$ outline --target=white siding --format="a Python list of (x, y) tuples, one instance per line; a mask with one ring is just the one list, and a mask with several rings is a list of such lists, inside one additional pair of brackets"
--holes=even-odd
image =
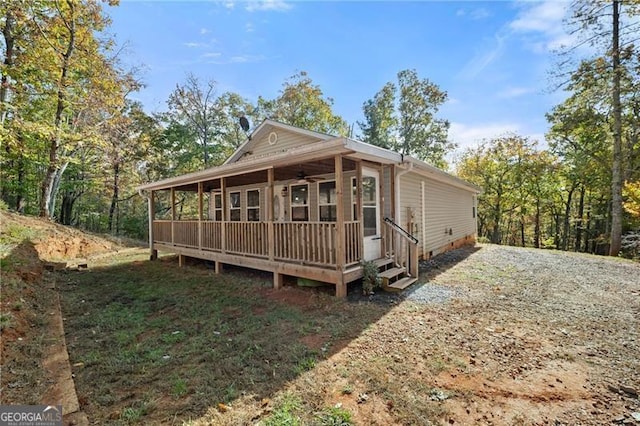
[(321, 141), (320, 139), (307, 136), (281, 129), (275, 129), (271, 130), (277, 134), (277, 141), (273, 144), (268, 143), (271, 132), (267, 132), (264, 136), (254, 142), (250, 150), (250, 154), (248, 153), (242, 157), (239, 161), (250, 159), (274, 153), (278, 153), (286, 151), (292, 148)]
[[(397, 190), (400, 190), (400, 208), (396, 215), (400, 218), (395, 222), (416, 237), (419, 241), (419, 255), (424, 251), (422, 249), (424, 241), (422, 233), (421, 188), (421, 181), (424, 180), (421, 176), (414, 173), (408, 173), (401, 176)], [(412, 222), (412, 229), (408, 228), (409, 216), (409, 209), (413, 215)]]
[(425, 187), (426, 223), (427, 237), (423, 255), (428, 256), (431, 251), (433, 255), (445, 250), (452, 242), (466, 237), (475, 235), (475, 218), (473, 218), (474, 194), (468, 191), (447, 185), (443, 183), (427, 179)]
[[(399, 223), (403, 228), (407, 228), (408, 220), (407, 212), (409, 207), (413, 213), (413, 227), (410, 231), (419, 239), (419, 253), (424, 256), (434, 255), (443, 251), (454, 242), (469, 236), (474, 236), (476, 231), (475, 218), (473, 218), (474, 194), (469, 192), (411, 172), (400, 177), (400, 181), (397, 188), (400, 192), (400, 200)], [(427, 235), (422, 235), (425, 229)]]

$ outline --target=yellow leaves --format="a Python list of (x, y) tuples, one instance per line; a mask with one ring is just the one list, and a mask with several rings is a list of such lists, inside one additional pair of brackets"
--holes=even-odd
[(623, 206), (626, 211), (636, 218), (640, 218), (640, 180), (633, 182), (626, 181), (623, 190), (623, 195), (625, 199)]

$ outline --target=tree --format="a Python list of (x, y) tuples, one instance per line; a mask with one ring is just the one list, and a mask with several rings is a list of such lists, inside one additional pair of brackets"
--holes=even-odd
[(212, 156), (216, 159), (215, 164), (221, 162), (219, 154), (214, 146), (210, 146), (217, 135), (221, 116), (216, 100), (216, 83), (213, 79), (202, 84), (196, 76), (189, 73), (184, 84), (177, 84), (175, 89), (168, 99), (171, 119), (186, 126), (193, 134), (201, 147), (204, 167), (208, 167)]
[[(554, 175), (545, 172), (552, 170), (554, 159), (547, 152), (537, 152), (536, 142), (514, 134), (508, 134), (491, 140), (485, 141), (477, 148), (467, 149), (457, 165), (457, 175), (482, 187), (483, 191), (478, 198), (478, 232), (480, 236), (485, 237), (495, 244), (527, 245), (528, 239), (527, 229), (530, 225), (531, 210), (534, 210), (534, 245), (540, 246), (540, 232), (543, 198), (549, 195), (548, 187), (554, 184), (545, 179)], [(530, 208), (533, 203), (534, 209)]]
[(415, 70), (404, 70), (397, 73), (398, 84), (387, 83), (374, 97), (363, 104), (363, 110), (366, 121), (358, 123), (363, 133), (363, 140), (368, 143), (391, 149), (406, 155), (412, 155), (420, 159), (442, 168), (446, 167), (445, 156), (456, 146), (447, 140), (449, 122), (435, 117), (440, 107), (446, 100), (447, 94), (436, 85), (427, 79), (420, 79)]
[[(623, 75), (631, 70), (623, 59), (634, 57), (634, 44), (640, 24), (630, 17), (638, 13), (638, 6), (640, 2), (636, 0), (579, 0), (573, 4), (574, 12), (572, 25), (576, 28), (575, 32), (581, 35), (583, 39), (580, 44), (588, 43), (600, 50), (600, 58), (606, 58), (608, 66), (607, 72), (601, 73), (609, 95), (610, 115), (609, 129), (611, 133), (611, 218), (610, 243), (609, 254), (616, 257), (620, 251), (623, 222), (623, 205), (622, 186), (624, 179), (623, 116), (624, 112), (622, 86)], [(625, 24), (621, 24), (621, 17), (628, 17)]]
[(305, 71), (300, 71), (285, 81), (278, 97), (272, 100), (268, 100), (262, 97), (258, 97), (257, 115), (263, 118), (270, 118), (294, 126), (329, 134), (346, 136), (350, 132), (347, 123), (332, 111), (333, 99), (329, 97), (325, 97), (320, 87), (314, 83)]
[(362, 138), (365, 142), (388, 149), (393, 149), (397, 144), (395, 138), (395, 134), (398, 124), (397, 119), (395, 115), (396, 87), (393, 83), (389, 82), (375, 95), (373, 99), (367, 100), (363, 105), (363, 111), (366, 122), (357, 122), (362, 132)]

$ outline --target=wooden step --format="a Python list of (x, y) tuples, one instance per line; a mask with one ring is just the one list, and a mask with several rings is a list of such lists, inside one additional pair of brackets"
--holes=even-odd
[(373, 261), (379, 269), (384, 268), (389, 265), (393, 263), (393, 259), (391, 258), (380, 258)]
[(402, 267), (395, 267), (390, 269), (389, 269), (379, 273), (378, 276), (382, 278), (383, 280), (386, 279), (390, 279), (398, 276), (404, 273), (406, 268)]
[(413, 277), (405, 277), (387, 286), (387, 290), (390, 291), (401, 291), (405, 289), (417, 281), (417, 278)]

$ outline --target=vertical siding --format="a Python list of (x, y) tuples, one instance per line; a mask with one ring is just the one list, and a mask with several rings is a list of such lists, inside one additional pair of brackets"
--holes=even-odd
[(391, 210), (392, 203), (395, 203), (391, 190), (392, 174), (392, 166), (383, 166), (382, 180), (383, 184), (383, 190), (382, 194), (384, 201), (384, 209), (382, 217), (392, 217), (392, 208)]
[(470, 235), (475, 235), (475, 220), (472, 216), (472, 208), (474, 204), (474, 197), (473, 193), (435, 181), (427, 179), (425, 187), (426, 217), (426, 224), (427, 236), (424, 254), (429, 255), (430, 250), (435, 255), (452, 242)]
[(307, 136), (281, 129), (273, 130), (277, 135), (277, 141), (274, 145), (269, 144), (269, 134), (272, 132), (267, 132), (266, 135), (257, 140), (251, 149), (251, 153), (244, 156), (239, 161), (256, 157), (262, 156), (266, 154), (282, 152), (286, 151), (294, 147), (305, 145), (311, 143), (319, 142), (320, 139)]

